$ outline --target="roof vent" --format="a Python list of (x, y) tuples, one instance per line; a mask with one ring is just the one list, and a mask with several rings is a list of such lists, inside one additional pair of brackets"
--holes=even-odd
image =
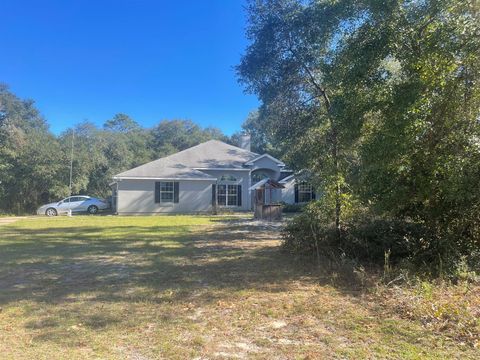
[(251, 151), (251, 138), (250, 134), (246, 133), (243, 133), (240, 137), (240, 147), (245, 150), (250, 151)]

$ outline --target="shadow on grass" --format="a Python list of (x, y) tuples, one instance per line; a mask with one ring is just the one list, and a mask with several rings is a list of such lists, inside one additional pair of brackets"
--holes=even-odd
[(136, 321), (136, 313), (124, 315), (124, 311), (143, 303), (162, 309), (156, 316), (163, 317), (160, 321), (173, 323), (178, 320), (165, 309), (176, 310), (194, 304), (198, 307), (241, 298), (243, 292), (261, 291), (273, 294), (287, 292), (294, 282), (301, 279), (303, 284), (323, 282), (330, 284), (328, 277), (311, 276), (313, 268), (296, 262), (289, 256), (279, 251), (279, 229), (277, 225), (256, 224), (250, 220), (231, 219), (216, 221), (216, 226), (140, 226), (111, 224), (106, 220), (104, 226), (84, 225), (35, 229), (12, 226), (4, 228), (0, 242), (0, 307), (25, 301), (30, 305), (23, 308), (28, 319), (25, 328), (39, 332), (35, 337), (35, 341), (75, 341), (75, 332), (65, 330), (70, 323), (80, 325), (94, 331)]
[[(253, 288), (267, 288), (271, 291), (283, 291), (283, 284), (304, 274), (304, 270), (294, 266), (288, 258), (279, 252), (278, 246), (263, 243), (265, 235), (247, 227), (237, 220), (226, 222), (223, 230), (217, 227), (198, 230), (188, 226), (155, 226), (147, 227), (133, 226), (109, 227), (107, 222), (104, 227), (67, 227), (36, 230), (12, 227), (6, 228), (0, 246), (0, 304), (29, 300), (50, 303), (61, 303), (81, 294), (91, 294), (94, 299), (108, 302), (149, 300), (154, 302), (171, 301), (187, 302), (195, 291), (211, 291), (210, 295), (203, 296), (205, 301), (215, 301), (215, 290), (239, 290)], [(174, 291), (174, 296), (163, 297), (165, 290)]]

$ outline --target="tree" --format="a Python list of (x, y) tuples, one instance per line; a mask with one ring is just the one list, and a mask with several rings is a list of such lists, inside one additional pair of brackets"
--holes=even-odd
[(349, 204), (358, 202), (378, 216), (413, 221), (428, 228), (433, 240), (425, 248), (440, 262), (450, 254), (468, 254), (479, 237), (478, 223), (480, 198), (472, 189), (479, 186), (479, 98), (480, 33), (479, 5), (477, 1), (433, 0), (421, 1), (326, 1), (266, 0), (250, 2), (248, 34), (250, 43), (237, 69), (241, 80), (251, 92), (256, 93), (261, 100), (260, 115), (276, 140), (285, 143), (286, 157), (295, 167), (310, 169), (316, 174), (327, 198), (332, 197), (338, 236), (343, 210), (348, 210)]
[(250, 112), (247, 118), (242, 125), (242, 131), (234, 133), (231, 137), (232, 144), (239, 146), (241, 141), (241, 137), (245, 132), (251, 136), (251, 151), (261, 154), (268, 153), (276, 157), (281, 158), (283, 154), (281, 142), (276, 142), (274, 137), (267, 123), (265, 118), (260, 116), (260, 112), (256, 110), (251, 112)]
[(104, 123), (103, 128), (108, 131), (120, 133), (127, 133), (140, 130), (141, 128), (139, 124), (127, 115), (122, 113), (117, 113), (112, 119), (108, 120)]
[(345, 103), (343, 94), (349, 91), (348, 85), (341, 81), (345, 67), (333, 67), (332, 60), (341, 47), (340, 42), (357, 29), (364, 21), (362, 12), (358, 12), (356, 6), (349, 6), (343, 1), (333, 3), (321, 2), (313, 2), (306, 6), (303, 1), (281, 0), (249, 2), (249, 24), (247, 35), (251, 42), (237, 69), (241, 80), (249, 91), (256, 93), (262, 101), (261, 116), (266, 119), (278, 142), (285, 143), (285, 148), (289, 149), (286, 155), (298, 169), (308, 167), (313, 169), (318, 179), (322, 179), (325, 194), (331, 196), (335, 205), (335, 225), (338, 237), (340, 233), (341, 206), (343, 194), (348, 187), (345, 183), (348, 152), (348, 138), (351, 124), (342, 107)]
[(226, 138), (221, 132), (221, 131), (215, 128), (209, 128), (203, 129), (192, 121), (188, 120), (164, 120), (151, 130), (151, 140), (150, 145), (154, 152), (156, 158), (168, 155), (188, 148), (203, 142), (213, 139), (225, 140)]
[(56, 175), (58, 170), (62, 167), (62, 157), (58, 143), (53, 135), (48, 130), (47, 124), (34, 105), (33, 101), (19, 99), (3, 84), (0, 88), (0, 199), (0, 209), (9, 212), (21, 213), (33, 209), (40, 203), (66, 193), (66, 188), (59, 180)]
[(364, 166), (361, 181), (361, 194), (364, 199), (370, 199), (378, 212), (403, 219), (412, 219), (427, 226), (433, 241), (424, 250), (428, 257), (425, 261), (441, 266), (464, 255), (471, 256), (479, 250), (480, 234), (478, 223), (480, 216), (480, 196), (477, 191), (471, 191), (480, 185), (480, 121), (480, 28), (479, 3), (475, 1), (460, 2), (445, 0), (408, 5), (406, 14), (397, 18), (396, 31), (392, 32), (389, 59), (396, 62), (400, 74), (396, 79), (380, 89), (379, 96), (382, 100), (365, 119), (369, 131), (365, 133), (362, 143), (361, 155)]

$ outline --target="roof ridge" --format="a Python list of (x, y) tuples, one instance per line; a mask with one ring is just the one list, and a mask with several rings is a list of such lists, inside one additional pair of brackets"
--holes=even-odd
[(242, 148), (238, 146), (233, 145), (217, 139), (212, 139), (208, 141), (200, 144), (198, 145), (204, 144), (208, 142), (213, 142), (213, 141), (221, 143), (230, 147), (232, 147), (246, 152), (250, 153), (254, 155), (260, 155), (260, 154), (250, 151), (252, 150), (247, 150)]
[[(184, 167), (186, 169), (196, 170), (198, 168), (205, 166), (215, 168), (215, 167), (236, 168), (242, 167), (253, 158), (256, 158), (261, 155), (227, 143), (223, 141), (215, 139), (211, 139), (201, 143), (171, 154), (140, 165), (134, 168), (124, 171), (114, 176), (119, 176), (127, 173), (144, 172), (153, 171), (154, 167), (156, 172), (168, 169)], [(215, 166), (212, 164), (220, 164)]]
[[(159, 158), (140, 165), (131, 169), (129, 169), (125, 171), (124, 172), (133, 170), (141, 167), (145, 165), (159, 162), (161, 160), (165, 160), (175, 155), (177, 155), (186, 151), (194, 148), (206, 143), (207, 142), (204, 142), (199, 144), (198, 144), (185, 149)], [(208, 142), (213, 140), (211, 140), (207, 141)]]

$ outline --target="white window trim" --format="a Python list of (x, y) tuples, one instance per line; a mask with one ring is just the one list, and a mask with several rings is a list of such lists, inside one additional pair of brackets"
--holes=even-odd
[[(174, 181), (160, 181), (160, 204), (168, 204), (166, 205), (174, 204), (175, 194), (175, 188)], [(172, 187), (172, 189), (171, 191), (163, 190), (162, 189), (162, 183), (171, 183)], [(162, 196), (163, 193), (168, 194), (172, 194), (172, 200), (170, 201), (163, 201)]]
[[(310, 184), (304, 184), (300, 183), (299, 185), (298, 183), (298, 203), (306, 203), (312, 200), (313, 200), (313, 186)], [(301, 201), (301, 194), (309, 194), (309, 200), (305, 201)], [(309, 190), (301, 190), (301, 186), (308, 186), (309, 188)]]
[[(240, 184), (228, 183), (219, 183), (221, 184), (217, 184), (217, 188), (216, 195), (217, 206), (222, 207), (231, 207), (229, 208), (235, 207), (239, 207), (238, 204), (238, 185)], [(235, 200), (236, 200), (234, 205), (230, 205), (228, 200), (229, 196), (228, 191), (229, 186), (233, 186), (235, 189)], [(219, 203), (219, 187), (221, 186), (225, 186), (225, 195), (221, 195), (225, 197), (225, 205)]]

